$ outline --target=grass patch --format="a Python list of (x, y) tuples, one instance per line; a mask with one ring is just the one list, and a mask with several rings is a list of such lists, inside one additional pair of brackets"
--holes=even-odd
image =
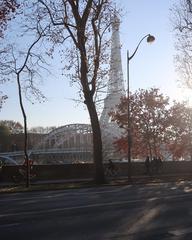
[(12, 185), (4, 186), (0, 188), (0, 193), (10, 193), (23, 192), (40, 191), (46, 190), (44, 191), (51, 190), (56, 190), (73, 189), (86, 187), (90, 187), (94, 186), (94, 183), (92, 182), (79, 182), (75, 183), (57, 183), (39, 184), (31, 184), (28, 188), (24, 185)]

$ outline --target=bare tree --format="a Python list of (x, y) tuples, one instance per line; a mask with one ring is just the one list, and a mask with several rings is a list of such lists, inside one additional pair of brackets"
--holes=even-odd
[(37, 126), (38, 127), (34, 127), (30, 128), (29, 132), (30, 130), (30, 133), (47, 134), (57, 128), (54, 126), (47, 127)]
[[(60, 47), (60, 51), (66, 64), (67, 61), (69, 63), (65, 65), (65, 70), (67, 70), (72, 80), (80, 86), (81, 90), (81, 94), (89, 113), (93, 134), (93, 152), (95, 168), (95, 180), (97, 183), (101, 183), (105, 182), (104, 172), (103, 168), (102, 145), (101, 133), (97, 109), (96, 110), (95, 98), (98, 88), (100, 88), (100, 83), (106, 79), (107, 70), (106, 67), (109, 59), (108, 57), (109, 37), (107, 38), (111, 23), (112, 16), (115, 11), (111, 0), (75, 0), (62, 0), (56, 2), (48, 0), (38, 0), (37, 2), (39, 5), (37, 19), (43, 19), (43, 23), (47, 22), (51, 25), (50, 29), (49, 38), (54, 44), (61, 43)], [(63, 51), (61, 47), (64, 46)]]
[[(14, 17), (16, 11), (19, 6), (19, 5), (16, 0), (0, 0), (0, 41), (4, 36), (4, 31), (5, 31), (7, 27), (8, 21), (10, 21), (10, 19)], [(7, 47), (3, 48), (2, 47), (1, 45), (0, 52), (0, 73), (4, 66), (1, 61), (1, 58), (4, 58), (4, 53), (5, 55), (7, 51)], [(8, 97), (8, 96), (0, 92), (0, 109), (1, 109), (3, 104)], [(4, 83), (3, 79), (0, 83)]]
[(174, 5), (172, 9), (173, 15), (172, 14), (172, 19), (174, 30), (176, 34), (176, 40), (175, 44), (177, 52), (175, 59), (176, 67), (181, 77), (181, 81), (189, 88), (192, 89), (192, 1), (190, 0), (180, 0), (179, 3)]
[(9, 54), (7, 51), (7, 58), (4, 59), (3, 68), (3, 74), (2, 79), (5, 75), (8, 78), (12, 78), (16, 77), (16, 79), (18, 90), (19, 102), (22, 113), (24, 124), (24, 156), (26, 163), (27, 171), (26, 169), (27, 177), (26, 186), (29, 187), (30, 183), (30, 170), (28, 150), (28, 137), (27, 120), (27, 116), (26, 111), (24, 106), (23, 95), (23, 91), (28, 99), (30, 94), (38, 100), (46, 98), (44, 96), (38, 88), (35, 83), (35, 77), (40, 75), (38, 71), (42, 64), (46, 63), (41, 54), (37, 54), (37, 49), (34, 49), (39, 42), (45, 34), (46, 29), (42, 29), (38, 22), (36, 26), (33, 30), (34, 35), (33, 39), (30, 38), (27, 40), (32, 42), (28, 44), (27, 49), (22, 51), (18, 51), (17, 46), (9, 45)]
[(15, 15), (16, 10), (19, 6), (18, 2), (16, 1), (18, 0), (0, 0), (0, 38), (4, 37), (3, 36), (3, 33), (7, 26), (7, 22), (11, 19), (11, 16), (12, 18), (14, 13)]
[(1, 109), (3, 104), (8, 97), (6, 96), (8, 95), (3, 95), (2, 91), (1, 93), (0, 91), (0, 111)]

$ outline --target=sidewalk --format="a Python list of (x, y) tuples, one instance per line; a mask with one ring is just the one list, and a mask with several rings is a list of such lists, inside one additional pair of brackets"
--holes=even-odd
[[(186, 180), (191, 181), (192, 179), (192, 174), (175, 174), (163, 175), (159, 174), (159, 175), (150, 176), (144, 175), (136, 176), (132, 176), (132, 181), (128, 183), (128, 177), (124, 177), (108, 178), (107, 181), (106, 185), (113, 185), (132, 184), (141, 184), (158, 183), (167, 182), (182, 181)], [(50, 185), (57, 184), (55, 185), (62, 184), (71, 184), (86, 183), (93, 184), (93, 179), (91, 178), (84, 178), (82, 179), (61, 179), (41, 180), (33, 180), (31, 181), (31, 185), (47, 185), (52, 184)], [(22, 184), (20, 183), (15, 183), (11, 181), (1, 181), (0, 184), (0, 188), (3, 187), (14, 186)], [(24, 183), (26, 182), (21, 182)]]
[[(53, 180), (55, 179), (47, 180), (31, 180), (31, 185), (50, 184), (56, 184), (71, 183), (88, 182), (89, 182), (93, 179), (88, 178), (86, 179), (59, 179)], [(24, 181), (17, 183), (12, 182), (14, 181), (1, 181), (0, 184), (0, 188), (2, 187), (14, 185), (18, 185), (22, 183), (22, 184), (26, 182)]]

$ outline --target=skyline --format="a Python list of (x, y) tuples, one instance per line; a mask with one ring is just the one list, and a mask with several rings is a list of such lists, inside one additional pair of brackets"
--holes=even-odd
[[(135, 0), (129, 1), (129, 3), (125, 0), (118, 0), (123, 9), (123, 13), (122, 22), (120, 28), (120, 37), (122, 44), (121, 52), (125, 87), (126, 89), (126, 51), (128, 50), (132, 53), (140, 40), (143, 36), (149, 33), (155, 36), (156, 40), (153, 44), (142, 43), (136, 55), (130, 62), (130, 90), (133, 91), (139, 88), (143, 88), (158, 87), (164, 93), (174, 99), (178, 100), (185, 99), (185, 96), (181, 96), (183, 91), (177, 87), (177, 82), (178, 76), (175, 71), (173, 57), (175, 53), (174, 46), (174, 34), (171, 30), (170, 13), (169, 9), (176, 0), (162, 2), (157, 4), (152, 0), (147, 0), (143, 1)], [(41, 89), (48, 99), (45, 103), (38, 103), (32, 104), (25, 101), (25, 105), (27, 110), (28, 122), (28, 127), (43, 126), (60, 126), (73, 123), (89, 123), (89, 116), (84, 104), (78, 104), (70, 99), (77, 98), (77, 90), (75, 86), (71, 87), (68, 79), (64, 78), (61, 74), (61, 70), (56, 70), (53, 68), (59, 64), (58, 68), (61, 68), (60, 60), (56, 59), (55, 65), (51, 67), (52, 76), (46, 75)], [(23, 120), (19, 106), (16, 88), (14, 83), (10, 82), (1, 86), (3, 92), (9, 96), (0, 113), (0, 120), (13, 120), (18, 121), (23, 124)]]

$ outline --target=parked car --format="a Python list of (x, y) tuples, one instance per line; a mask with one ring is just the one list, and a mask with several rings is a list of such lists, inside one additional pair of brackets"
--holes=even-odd
[(14, 160), (11, 158), (7, 156), (0, 156), (0, 167), (5, 166), (14, 166), (19, 164)]
[(0, 181), (3, 181), (5, 176), (4, 173), (5, 173), (4, 170), (4, 165), (5, 167), (8, 166), (17, 166), (18, 164), (15, 160), (7, 156), (0, 156)]

